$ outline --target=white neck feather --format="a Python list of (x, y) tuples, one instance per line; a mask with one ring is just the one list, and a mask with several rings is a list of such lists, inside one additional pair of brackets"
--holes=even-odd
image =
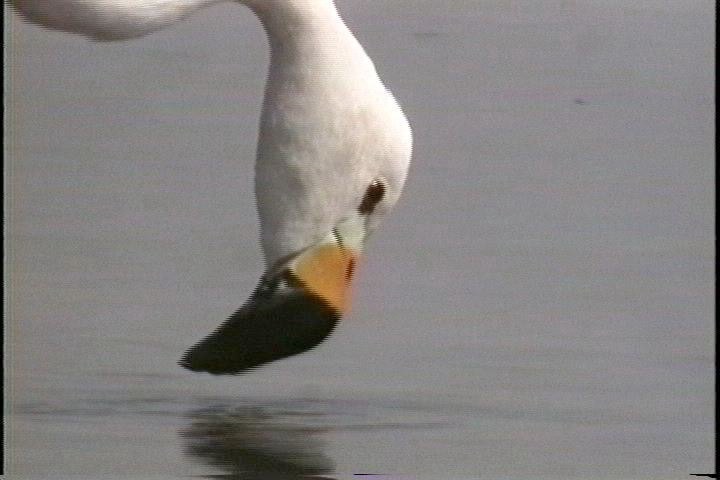
[[(231, 0), (11, 0), (13, 5), (27, 20), (53, 29), (82, 34), (101, 41), (120, 40), (143, 36), (178, 22), (202, 7)], [(329, 17), (339, 17), (332, 0), (236, 0), (252, 9), (264, 24), (270, 35), (281, 34), (319, 20), (327, 21)]]
[(28, 20), (48, 28), (85, 35), (97, 40), (104, 41), (121, 40), (143, 36), (178, 22), (200, 8), (225, 0), (11, 0), (14, 7)]
[[(410, 160), (412, 138), (409, 125), (398, 105), (382, 84), (371, 61), (340, 17), (332, 0), (234, 0), (248, 6), (263, 23), (271, 48), (271, 59), (259, 136), (256, 169), (256, 188), (263, 246), (268, 264), (318, 241), (350, 212), (354, 212), (368, 185), (377, 178), (385, 179), (386, 195), (367, 227), (372, 230), (399, 197)], [(140, 37), (178, 22), (200, 8), (228, 0), (9, 0), (27, 20), (53, 29), (82, 34), (103, 41)]]

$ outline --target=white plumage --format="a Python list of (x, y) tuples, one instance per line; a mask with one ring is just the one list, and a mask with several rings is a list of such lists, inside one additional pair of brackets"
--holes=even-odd
[[(411, 133), (409, 125), (399, 106), (379, 78), (372, 62), (340, 17), (332, 0), (242, 0), (261, 20), (269, 40), (271, 57), (261, 120), (255, 169), (257, 205), (260, 218), (262, 245), (269, 274), (283, 269), (288, 260), (324, 241), (341, 225), (361, 225), (364, 230), (356, 235), (364, 239), (395, 204), (402, 190), (411, 156)], [(215, 0), (12, 0), (15, 7), (26, 19), (49, 28), (81, 34), (103, 41), (127, 39), (142, 36), (182, 20), (195, 10), (220, 2)], [(381, 183), (383, 191), (377, 203), (362, 215), (363, 222), (353, 220), (372, 182)]]

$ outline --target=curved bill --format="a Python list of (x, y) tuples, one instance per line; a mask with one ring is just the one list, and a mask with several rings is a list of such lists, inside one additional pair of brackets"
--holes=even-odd
[(355, 266), (366, 236), (365, 222), (361, 215), (356, 215), (336, 226), (323, 240), (301, 252), (264, 275), (260, 283), (248, 301), (211, 334), (188, 350), (179, 362), (181, 366), (193, 371), (215, 374), (238, 374), (266, 363), (307, 351), (320, 343), (330, 335), (341, 317), (349, 308), (350, 285)]

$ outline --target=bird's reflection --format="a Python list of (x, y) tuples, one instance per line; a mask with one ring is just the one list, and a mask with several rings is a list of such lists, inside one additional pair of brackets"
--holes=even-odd
[[(219, 478), (251, 480), (331, 479), (327, 475), (334, 471), (334, 464), (322, 451), (323, 445), (319, 437), (324, 429), (314, 426), (302, 425), (303, 412), (276, 412), (270, 408), (254, 406), (222, 406), (193, 411), (188, 415), (191, 424), (179, 433), (185, 442), (185, 453), (189, 457), (226, 472), (220, 475), (205, 475), (204, 478)], [(308, 416), (318, 414), (305, 412)]]

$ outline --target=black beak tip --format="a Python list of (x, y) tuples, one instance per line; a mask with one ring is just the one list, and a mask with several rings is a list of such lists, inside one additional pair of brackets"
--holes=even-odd
[(270, 298), (253, 298), (231, 316), (211, 334), (189, 349), (178, 362), (180, 366), (194, 372), (205, 372), (216, 375), (246, 373), (264, 364), (304, 352), (315, 347), (331, 334), (340, 319), (340, 315), (323, 300), (302, 290), (295, 290), (288, 293), (277, 294)]

